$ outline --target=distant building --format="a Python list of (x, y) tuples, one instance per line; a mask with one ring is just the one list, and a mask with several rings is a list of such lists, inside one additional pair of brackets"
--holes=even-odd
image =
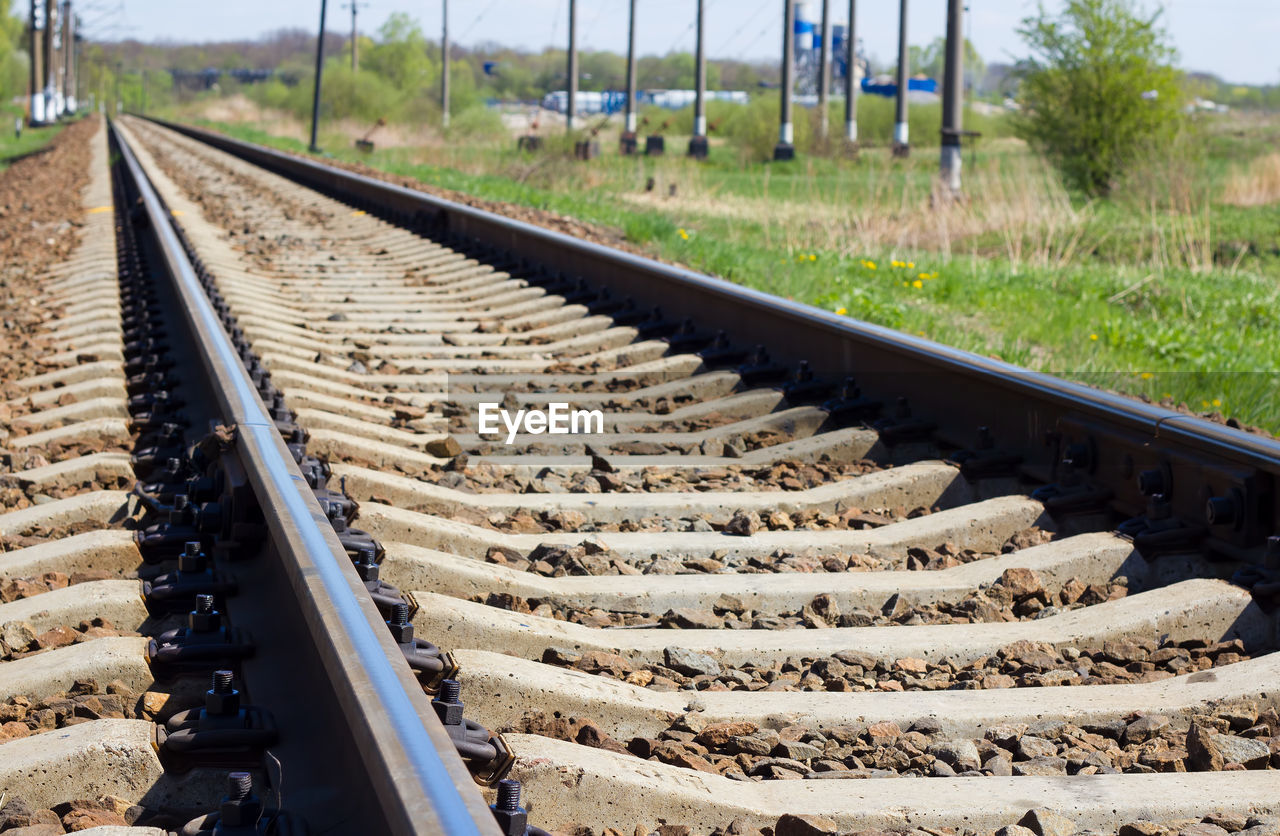
[[(625, 107), (625, 91), (578, 91), (575, 98), (575, 110), (577, 114), (610, 114), (623, 111)], [(696, 97), (696, 91), (691, 89), (656, 89), (637, 92), (637, 102), (667, 109), (677, 110), (692, 105)], [(709, 90), (705, 92), (707, 101), (727, 101), (744, 105), (748, 102), (748, 95), (745, 91)], [(567, 91), (560, 90), (547, 93), (542, 100), (542, 107), (563, 114), (567, 108)]]

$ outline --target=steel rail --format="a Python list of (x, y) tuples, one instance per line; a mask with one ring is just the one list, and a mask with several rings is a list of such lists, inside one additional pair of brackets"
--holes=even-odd
[(1084, 430), (1069, 424), (1092, 449), (1097, 478), (1113, 492), (1112, 509), (1127, 514), (1143, 514), (1148, 502), (1131, 478), (1134, 471), (1172, 461), (1181, 484), (1169, 497), (1175, 514), (1197, 520), (1204, 514), (1205, 494), (1236, 486), (1230, 474), (1200, 466), (1205, 460), (1254, 471), (1238, 476), (1242, 483), (1261, 475), (1248, 535), (1222, 531), (1221, 544), (1238, 550), (1258, 547), (1280, 517), (1280, 441), (1239, 431), (1203, 419), (822, 310), (681, 267), (674, 266), (498, 214), (192, 126), (152, 119), (161, 125), (315, 189), (390, 217), (432, 226), (444, 234), (570, 276), (583, 276), (621, 296), (661, 307), (667, 318), (691, 317), (698, 326), (723, 329), (743, 343), (762, 343), (772, 352), (792, 360), (807, 359), (818, 374), (854, 375), (866, 393), (890, 398), (907, 393), (916, 414), (940, 417), (940, 437), (963, 448), (973, 441), (973, 430), (984, 424), (1005, 445), (1022, 456), (1026, 467), (1052, 481), (1061, 464), (1063, 420), (1080, 420), (1089, 424)]
[(236, 446), (264, 514), (274, 544), (292, 585), (293, 603), (306, 621), (359, 750), (393, 833), (494, 834), (498, 832), (492, 815), (391, 636), (326, 517), (269, 416), (207, 296), (173, 226), (173, 219), (151, 184), (123, 134), (115, 124), (112, 132), (156, 235), (168, 271), (227, 423), (237, 425)]

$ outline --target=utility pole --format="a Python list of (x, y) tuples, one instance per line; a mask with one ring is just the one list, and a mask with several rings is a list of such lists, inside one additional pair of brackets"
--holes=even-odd
[(365, 3), (360, 3), (353, 0), (349, 3), (343, 5), (351, 10), (352, 27), (351, 42), (352, 49), (351, 54), (351, 68), (353, 73), (358, 72), (358, 40), (357, 17), (358, 8), (368, 5)]
[(318, 153), (320, 149), (317, 144), (317, 133), (322, 82), (323, 58), (323, 42), (324, 38), (327, 0), (321, 0), (320, 19), (316, 55), (316, 62), (309, 150), (313, 153)]
[(636, 85), (635, 22), (636, 0), (629, 0), (628, 44), (624, 130), (620, 138), (620, 152), (625, 155), (633, 154), (637, 151)]
[(704, 0), (697, 0), (696, 21), (696, 77), (695, 110), (693, 132), (688, 148), (688, 155), (698, 159), (704, 159), (708, 153), (708, 146), (705, 110), (706, 76), (706, 60), (704, 46), (705, 29)]
[(74, 23), (71, 0), (65, 0), (62, 34), (63, 46), (63, 97), (66, 111), (73, 114), (76, 109), (76, 100), (74, 84)]
[(946, 56), (943, 84), (940, 174), (943, 183), (953, 195), (959, 195), (962, 186), (961, 175), (962, 158), (961, 139), (963, 127), (963, 66), (964, 48), (963, 25), (963, 0), (948, 0)]
[(857, 0), (849, 0), (849, 18), (846, 32), (847, 66), (845, 81), (845, 132), (847, 143), (856, 144), (858, 138), (857, 117), (857, 91), (858, 85), (856, 77), (857, 64), (856, 7)]
[(34, 126), (42, 124), (45, 120), (44, 108), (43, 85), (40, 69), (42, 64), (41, 57), (41, 30), (37, 28), (37, 20), (38, 0), (30, 0), (29, 69), (29, 87), (30, 103), (29, 124)]
[(450, 122), (450, 56), (448, 26), (448, 0), (442, 0), (442, 65), (441, 88), (442, 128), (448, 129)]
[(55, 101), (55, 73), (56, 64), (54, 54), (55, 45), (54, 38), (54, 29), (56, 17), (56, 0), (46, 0), (43, 37), (43, 62), (44, 112), (46, 121), (52, 121), (57, 118), (58, 112)]
[(115, 111), (118, 116), (121, 113), (123, 104), (122, 99), (121, 85), (123, 72), (123, 66), (122, 62), (118, 60), (116, 66), (115, 89)]
[(831, 47), (830, 0), (822, 0), (821, 36), (818, 88), (819, 125), (819, 137), (824, 144), (827, 140), (829, 135), (829, 102)]
[(909, 84), (908, 73), (909, 56), (908, 51), (908, 22), (907, 18), (908, 0), (900, 0), (899, 52), (897, 70), (896, 111), (893, 139), (893, 155), (903, 157), (908, 156), (910, 151), (907, 115), (908, 110), (907, 97)]
[(566, 110), (566, 132), (572, 132), (574, 120), (578, 82), (578, 57), (576, 49), (576, 0), (569, 0), (568, 9), (568, 64), (567, 68), (568, 76)]
[(139, 112), (144, 115), (147, 111), (148, 89), (148, 72), (146, 68), (141, 69), (141, 92)]
[(783, 42), (783, 51), (781, 71), (781, 120), (779, 138), (774, 150), (773, 159), (777, 161), (794, 159), (792, 111), (792, 73), (794, 58), (794, 28), (795, 22), (793, 0), (783, 0), (784, 9)]

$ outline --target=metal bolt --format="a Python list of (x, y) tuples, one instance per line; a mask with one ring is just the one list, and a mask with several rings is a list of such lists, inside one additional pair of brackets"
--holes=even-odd
[(497, 798), (494, 806), (498, 809), (513, 813), (518, 811), (522, 787), (519, 781), (512, 779), (504, 779), (499, 782), (497, 789)]
[(1090, 461), (1090, 449), (1087, 444), (1077, 442), (1067, 446), (1062, 458), (1062, 463), (1067, 466), (1073, 468), (1088, 468)]
[(860, 390), (853, 377), (848, 377), (843, 380), (841, 391), (841, 400), (854, 400), (861, 396)]
[(1159, 469), (1151, 469), (1138, 472), (1137, 483), (1140, 493), (1147, 496), (1166, 492), (1167, 488), (1164, 471)]
[(460, 702), (460, 684), (457, 680), (449, 679), (442, 681), (439, 700), (451, 704)]
[(236, 801), (244, 799), (251, 793), (252, 787), (252, 775), (248, 772), (233, 772), (228, 775), (228, 800)]
[(214, 832), (229, 830), (242, 833), (242, 828), (253, 828), (262, 817), (263, 807), (261, 800), (252, 794), (252, 773), (240, 771), (228, 774), (228, 793), (222, 800), (219, 813), (220, 825)]
[(184, 550), (180, 556), (178, 562), (178, 567), (180, 572), (198, 572), (201, 567), (202, 554), (201, 549), (201, 543), (198, 541), (187, 541), (184, 546)]
[(206, 692), (205, 701), (205, 715), (212, 717), (234, 717), (240, 713), (240, 692), (232, 687), (233, 673), (229, 670), (218, 670), (213, 673), (212, 682), (212, 688)]
[(369, 582), (378, 580), (380, 575), (380, 568), (376, 561), (376, 551), (371, 546), (359, 546), (353, 559), (357, 572), (363, 581)]
[(526, 810), (520, 806), (521, 783), (507, 778), (498, 783), (496, 803), (490, 806), (500, 831), (506, 836), (525, 836), (528, 832), (528, 818)]
[(978, 431), (977, 450), (988, 450), (994, 448), (994, 438), (988, 426), (979, 426)]
[(446, 679), (441, 682), (439, 695), (430, 702), (442, 723), (447, 726), (461, 725), (463, 721), (463, 711), (464, 707), (460, 700), (460, 683), (452, 679)]
[(804, 382), (811, 381), (814, 375), (809, 363), (807, 360), (801, 360), (798, 364), (795, 376), (796, 382)]
[(175, 494), (173, 504), (168, 516), (168, 520), (171, 525), (178, 525), (185, 522), (186, 512), (189, 505), (189, 497), (185, 494)]
[(209, 594), (197, 594), (195, 609), (189, 612), (187, 620), (188, 631), (196, 633), (208, 633), (218, 630), (221, 625), (221, 616), (214, 608), (214, 596)]
[(414, 642), (414, 628), (409, 619), (409, 608), (407, 603), (401, 601), (393, 605), (391, 618), (387, 623), (395, 641), (399, 644), (408, 644)]
[(1237, 502), (1233, 496), (1218, 496), (1207, 499), (1205, 511), (1206, 519), (1209, 525), (1227, 525), (1232, 524), (1236, 521), (1238, 514)]

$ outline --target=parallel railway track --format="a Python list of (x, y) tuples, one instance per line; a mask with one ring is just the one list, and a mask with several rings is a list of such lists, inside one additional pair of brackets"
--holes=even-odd
[[(32, 585), (49, 570), (83, 582), (0, 606), (6, 634), (31, 640), (0, 668), (32, 718), (51, 702), (55, 721), (0, 746), (0, 775), (9, 793), (43, 809), (108, 794), (129, 819), (171, 830), (219, 804), (229, 769), (244, 770), (285, 828), (344, 832), (522, 831), (518, 815), (493, 816), (477, 786), (519, 779), (530, 824), (617, 832), (830, 833), (870, 829), (1035, 832), (1277, 832), (1280, 810), (1280, 700), (1274, 688), (1278, 443), (833, 316), (498, 216), (201, 131), (126, 118), (116, 125), (120, 275), (106, 213), (86, 216), (84, 253), (48, 278), (50, 373), (24, 382), (8, 447), (80, 452), (8, 477), (30, 497), (55, 484), (67, 495), (0, 516), (9, 547), (4, 577)], [(256, 648), (219, 664), (275, 720), (273, 736), (231, 764), (153, 752), (165, 706), (220, 705), (224, 695), (203, 696), (212, 668), (189, 662), (178, 679), (141, 649), (163, 645), (187, 608), (191, 626), (207, 622), (188, 586), (152, 582), (146, 609), (124, 578), (173, 568), (187, 533), (199, 544), (181, 565), (193, 577), (203, 549), (224, 583), (211, 602)], [(556, 404), (601, 414), (599, 433), (481, 432), (482, 404), (514, 413)], [(143, 638), (112, 636), (90, 622), (66, 648), (35, 637), (93, 615)], [(86, 206), (104, 206), (111, 182), (101, 146)], [(185, 481), (204, 458), (225, 460), (218, 485)], [(156, 372), (168, 372), (169, 396), (140, 398)], [(87, 769), (107, 750), (126, 753), (104, 776)], [(104, 697), (127, 719), (64, 720), (91, 717)], [(108, 438), (109, 451), (85, 456), (88, 438)], [(166, 430), (181, 399), (187, 428)], [(497, 808), (517, 806), (508, 782)], [(138, 480), (134, 494), (102, 489)]]

